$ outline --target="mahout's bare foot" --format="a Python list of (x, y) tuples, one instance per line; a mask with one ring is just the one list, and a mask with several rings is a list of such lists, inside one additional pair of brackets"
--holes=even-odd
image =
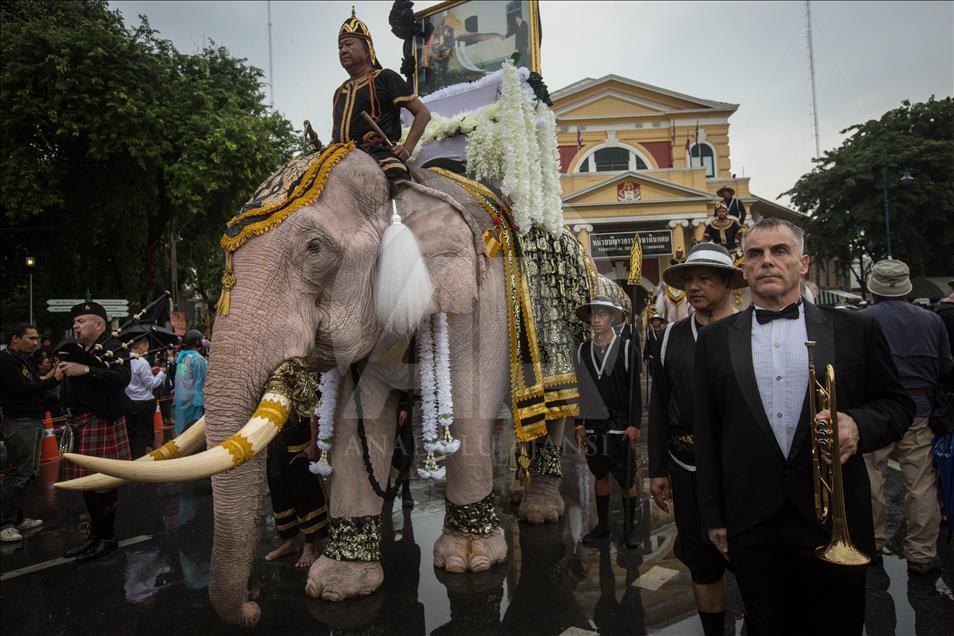
[(369, 595), (383, 584), (383, 571), (379, 561), (338, 561), (322, 555), (310, 567), (305, 588), (306, 596), (331, 601), (339, 601), (349, 598)]
[(297, 538), (293, 537), (284, 541), (279, 547), (267, 553), (265, 557), (266, 561), (274, 561), (289, 555), (296, 554), (298, 551), (298, 547)]
[(565, 505), (560, 492), (561, 477), (543, 475), (532, 477), (523, 499), (518, 509), (518, 518), (532, 524), (538, 524), (554, 522), (565, 512)]
[(306, 541), (301, 554), (295, 564), (295, 568), (300, 569), (308, 569), (314, 562), (318, 556), (318, 551), (314, 542)]

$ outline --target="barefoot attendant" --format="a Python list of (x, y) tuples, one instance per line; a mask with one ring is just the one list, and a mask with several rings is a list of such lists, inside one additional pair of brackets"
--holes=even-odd
[(688, 301), (696, 311), (693, 315), (668, 326), (660, 338), (660, 344), (650, 364), (653, 381), (650, 403), (648, 437), (650, 492), (655, 502), (664, 511), (669, 511), (669, 502), (673, 502), (677, 534), (674, 549), (675, 556), (689, 568), (700, 618), (706, 636), (722, 635), (725, 615), (725, 561), (712, 544), (705, 538), (698, 511), (696, 472), (692, 419), (695, 349), (698, 334), (710, 323), (736, 313), (731, 304), (731, 291), (746, 286), (741, 269), (735, 267), (729, 254), (724, 248), (713, 243), (700, 243), (691, 250), (685, 262), (670, 266), (663, 274), (664, 281), (671, 287), (685, 291)]
[(277, 532), (283, 541), (279, 547), (266, 555), (266, 560), (272, 561), (298, 552), (298, 535), (303, 534), (304, 545), (295, 567), (303, 570), (309, 568), (319, 554), (318, 541), (327, 536), (328, 514), (324, 492), (320, 476), (309, 471), (309, 463), (317, 460), (317, 418), (308, 418), (292, 412), (280, 434), (268, 445), (267, 477)]
[(588, 467), (597, 480), (595, 484), (598, 524), (581, 539), (585, 545), (597, 545), (611, 536), (608, 515), (611, 473), (622, 490), (624, 513), (624, 543), (630, 548), (639, 546), (639, 538), (635, 528), (635, 510), (637, 502), (635, 483), (635, 443), (638, 438), (642, 406), (639, 386), (640, 354), (638, 341), (618, 337), (613, 327), (614, 321), (622, 321), (622, 311), (609, 297), (597, 296), (594, 300), (579, 307), (577, 316), (592, 327), (594, 338), (579, 345), (576, 356), (577, 378), (580, 394), (580, 414), (576, 421), (577, 442), (586, 449)]

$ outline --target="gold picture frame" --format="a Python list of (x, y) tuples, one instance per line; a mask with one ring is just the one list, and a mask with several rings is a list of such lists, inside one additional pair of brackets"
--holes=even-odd
[[(452, 84), (476, 80), (484, 74), (497, 70), (514, 52), (521, 52), (521, 57), (517, 64), (538, 73), (542, 72), (540, 63), (541, 26), (538, 0), (448, 0), (415, 13), (415, 22), (418, 23), (419, 31), (428, 33), (425, 37), (416, 36), (411, 41), (416, 69), (413, 77), (414, 92), (423, 96)], [(522, 25), (516, 22), (519, 14), (520, 22), (526, 24), (529, 40), (525, 48), (529, 58), (529, 64), (523, 58), (522, 52), (517, 50), (518, 34)], [(475, 62), (469, 59), (464, 59), (469, 48), (483, 48), (487, 60)], [(478, 28), (481, 23), (492, 26), (506, 26), (506, 30), (483, 32)], [(461, 12), (462, 5), (468, 5), (470, 16)], [(469, 41), (461, 42), (464, 38), (456, 32), (461, 29)], [(495, 47), (495, 41), (503, 43)]]

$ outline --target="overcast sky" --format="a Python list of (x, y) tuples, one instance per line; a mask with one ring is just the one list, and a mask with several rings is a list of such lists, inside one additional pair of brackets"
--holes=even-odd
[[(751, 179), (751, 191), (770, 200), (791, 187), (800, 175), (810, 170), (814, 150), (804, 2), (579, 2), (542, 0), (542, 72), (551, 92), (585, 77), (598, 77), (612, 73), (693, 96), (741, 104), (730, 122), (732, 170)], [(837, 147), (844, 137), (838, 132), (852, 124), (876, 118), (905, 99), (920, 101), (954, 94), (954, 2), (812, 2), (812, 12), (821, 150)], [(275, 2), (271, 3), (274, 106), (300, 128), (304, 119), (310, 119), (323, 141), (330, 138), (330, 107), (333, 90), (347, 77), (337, 62), (336, 35), (352, 4), (371, 30), (378, 56), (391, 69), (400, 67), (402, 42), (392, 35), (386, 19), (392, 2)], [(140, 13), (182, 52), (195, 52), (209, 39), (265, 71), (268, 82), (267, 6), (265, 0), (223, 1), (206, 2), (116, 1), (110, 5), (122, 12), (128, 24), (137, 22)], [(437, 3), (415, 2), (417, 10)]]

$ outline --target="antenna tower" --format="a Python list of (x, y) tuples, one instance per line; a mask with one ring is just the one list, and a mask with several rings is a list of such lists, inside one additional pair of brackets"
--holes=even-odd
[(270, 0), (267, 0), (267, 17), (268, 39), (268, 54), (269, 76), (270, 102), (270, 107), (273, 107), (274, 103), (274, 81), (272, 57), (272, 29)]
[(819, 158), (821, 153), (820, 142), (817, 103), (816, 83), (813, 47), (813, 39), (811, 13), (811, 4), (810, 0), (805, 0), (806, 19), (807, 41), (811, 88), (812, 121), (815, 145), (815, 159)]

